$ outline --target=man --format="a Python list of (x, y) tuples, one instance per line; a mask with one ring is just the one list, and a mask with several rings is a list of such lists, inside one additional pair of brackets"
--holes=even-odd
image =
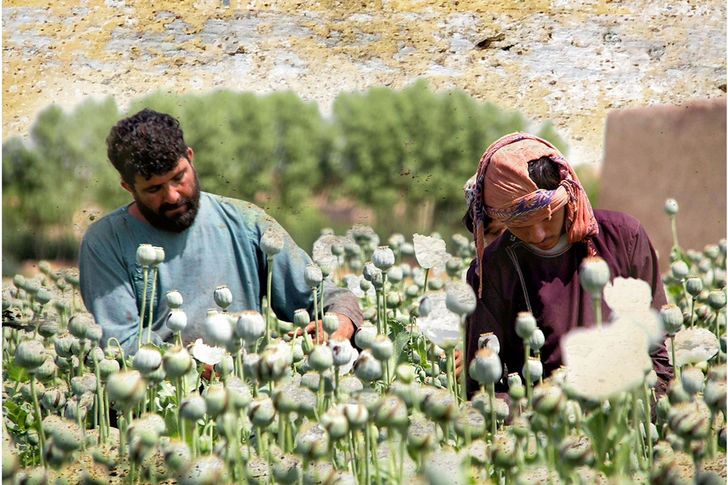
[[(267, 290), (267, 257), (260, 248), (261, 237), (267, 228), (279, 229), (284, 235), (284, 248), (273, 257), (272, 308), (278, 317), (292, 322), (295, 309), (306, 308), (313, 314), (312, 290), (304, 281), (304, 268), (312, 261), (272, 218), (251, 203), (201, 192), (194, 164), (194, 152), (184, 141), (179, 122), (172, 116), (145, 109), (113, 126), (106, 141), (108, 157), (121, 176), (121, 186), (131, 194), (133, 201), (108, 214), (90, 226), (84, 236), (80, 251), (80, 289), (85, 305), (104, 329), (103, 345), (111, 338), (117, 339), (126, 352), (136, 353), (140, 313), (145, 305), (145, 327), (149, 312), (153, 311), (152, 342), (172, 341), (173, 335), (164, 323), (167, 315), (166, 292), (175, 289), (182, 293), (188, 323), (182, 334), (185, 344), (203, 337), (202, 327), (208, 308), (215, 306), (213, 295), (217, 286), (226, 285), (232, 292), (233, 300), (227, 311), (238, 312), (246, 309), (261, 310), (261, 300)], [(349, 339), (363, 318), (354, 294), (331, 285), (325, 291), (325, 311), (337, 313), (339, 320), (338, 334)], [(165, 260), (157, 268), (154, 301), (144, 305), (142, 300), (144, 281), (142, 268), (135, 258), (140, 243), (164, 248)], [(316, 325), (312, 322), (304, 331), (314, 332)], [(147, 341), (145, 328), (141, 342)]]
[[(500, 138), (489, 147), (481, 159), (472, 193), (466, 195), (469, 205), (469, 213), (464, 220), (474, 234), (477, 254), (466, 277), (478, 297), (477, 308), (468, 320), (466, 362), (471, 362), (477, 348), (479, 334), (492, 331), (498, 338), (501, 346), (500, 356), (504, 366), (503, 379), (495, 389), (506, 392), (505, 378), (509, 372), (522, 372), (524, 361), (524, 344), (515, 332), (515, 320), (520, 311), (531, 311), (545, 336), (545, 343), (540, 351), (545, 377), (562, 364), (560, 338), (573, 328), (593, 325), (595, 318), (590, 295), (581, 288), (578, 271), (582, 260), (588, 256), (599, 256), (608, 263), (612, 279), (619, 276), (642, 279), (652, 286), (652, 308), (659, 309), (666, 301), (656, 254), (646, 233), (637, 220), (627, 214), (593, 209), (572, 168), (557, 149), (547, 141), (525, 133), (514, 133)], [(654, 368), (660, 379), (662, 389), (673, 375), (664, 344), (651, 353)], [(500, 237), (486, 245), (486, 232), (493, 220), (503, 223), (507, 229)], [(606, 321), (612, 311), (603, 301), (602, 314)], [(470, 378), (467, 386), (472, 393), (478, 386)]]

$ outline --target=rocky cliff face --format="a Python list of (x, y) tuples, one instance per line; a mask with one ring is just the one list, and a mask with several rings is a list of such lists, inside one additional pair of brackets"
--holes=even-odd
[(316, 100), (325, 114), (340, 91), (364, 90), (371, 86), (404, 87), (419, 78), (428, 78), (432, 89), (460, 88), (479, 100), (490, 100), (502, 108), (519, 111), (536, 122), (550, 119), (571, 146), (569, 158), (576, 163), (600, 163), (602, 156), (604, 125), (609, 109), (658, 104), (679, 104), (692, 99), (726, 96), (726, 4), (724, 0), (446, 0), (243, 1), (235, 0), (100, 0), (32, 1), (10, 0), (2, 3), (3, 60), (3, 137), (27, 133), (36, 113), (53, 101), (68, 109), (89, 96), (113, 95), (122, 107), (132, 98), (159, 88), (185, 92), (224, 88), (262, 92), (291, 88), (306, 100)]

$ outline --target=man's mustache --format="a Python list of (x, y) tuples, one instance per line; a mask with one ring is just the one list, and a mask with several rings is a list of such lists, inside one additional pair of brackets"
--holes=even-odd
[(177, 203), (173, 204), (168, 203), (164, 203), (160, 205), (159, 212), (161, 214), (174, 210), (187, 204), (187, 199), (179, 199)]

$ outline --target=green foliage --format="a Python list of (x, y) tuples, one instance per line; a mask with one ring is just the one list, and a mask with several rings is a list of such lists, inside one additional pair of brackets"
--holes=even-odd
[[(341, 93), (334, 103), (331, 119), (324, 118), (315, 102), (306, 102), (289, 90), (262, 95), (224, 90), (184, 95), (161, 90), (132, 101), (127, 111), (121, 113), (113, 98), (86, 101), (69, 113), (52, 104), (38, 115), (27, 141), (15, 136), (3, 141), (3, 261), (11, 268), (22, 259), (59, 258), (74, 260), (81, 235), (91, 220), (131, 200), (119, 183), (119, 176), (106, 158), (105, 139), (112, 125), (146, 106), (179, 117), (187, 143), (195, 152), (194, 162), (203, 190), (255, 202), (280, 220), (302, 247), (309, 250), (321, 227), (334, 226), (312, 203), (343, 199), (371, 208), (377, 216), (376, 231), (382, 233), (440, 232), (446, 237), (463, 229), (459, 220), (466, 209), (461, 186), (475, 171), (482, 152), (493, 141), (506, 133), (528, 129), (530, 123), (518, 112), (504, 112), (491, 103), (479, 103), (459, 89), (433, 93), (423, 79), (400, 90), (378, 87), (356, 93)], [(565, 144), (548, 121), (535, 131), (565, 151)]]

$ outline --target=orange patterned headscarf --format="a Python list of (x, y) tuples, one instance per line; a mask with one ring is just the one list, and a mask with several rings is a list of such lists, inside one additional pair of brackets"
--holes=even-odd
[[(499, 220), (508, 227), (517, 228), (527, 226), (550, 217), (552, 212), (565, 206), (565, 229), (569, 242), (586, 242), (589, 256), (597, 255), (591, 239), (598, 234), (598, 226), (589, 201), (573, 169), (556, 147), (547, 141), (530, 134), (519, 132), (504, 136), (492, 143), (481, 158), (472, 192), (468, 201), (474, 227), (474, 236), (477, 254), (478, 274), (482, 278), (481, 263), (485, 245), (484, 232), (491, 219)], [(529, 176), (528, 162), (547, 156), (558, 166), (561, 182), (555, 190), (539, 189)]]

